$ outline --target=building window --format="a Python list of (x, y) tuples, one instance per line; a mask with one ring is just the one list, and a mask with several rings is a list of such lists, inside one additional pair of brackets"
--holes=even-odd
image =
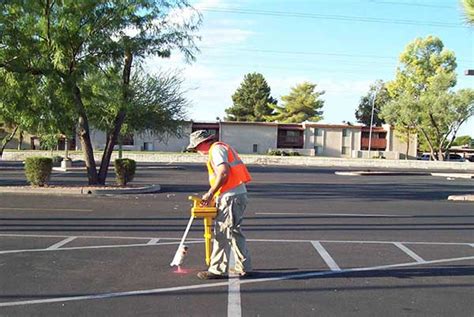
[(343, 137), (345, 137), (349, 136), (349, 130), (347, 129), (343, 129), (342, 132)]
[(323, 134), (323, 130), (318, 128), (315, 128), (314, 135), (317, 137), (321, 137)]
[(323, 152), (323, 147), (321, 146), (316, 146), (314, 147), (315, 151), (316, 156), (317, 155), (321, 155)]
[(121, 136), (122, 140), (122, 145), (134, 146), (134, 137), (133, 133), (129, 133)]
[(350, 148), (345, 146), (343, 146), (342, 149), (342, 155), (349, 155), (350, 151)]
[(144, 142), (143, 150), (146, 151), (153, 151), (154, 149), (154, 147), (153, 142)]
[(258, 145), (257, 144), (253, 144), (253, 153), (258, 153)]

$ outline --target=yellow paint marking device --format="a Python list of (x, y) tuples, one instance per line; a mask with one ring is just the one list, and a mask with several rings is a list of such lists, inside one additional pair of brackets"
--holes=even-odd
[(211, 249), (211, 242), (212, 236), (211, 232), (212, 224), (213, 219), (217, 216), (217, 209), (213, 200), (210, 206), (201, 206), (201, 198), (196, 196), (188, 196), (189, 200), (193, 200), (193, 206), (191, 209), (191, 216), (195, 218), (203, 218), (204, 222), (204, 228), (205, 250), (205, 257), (206, 265), (210, 265)]
[(205, 249), (205, 261), (208, 267), (210, 263), (211, 249), (211, 240), (212, 236), (211, 232), (212, 222), (217, 214), (217, 209), (214, 202), (211, 202), (211, 206), (200, 206), (202, 199), (197, 196), (188, 196), (189, 200), (193, 200), (193, 206), (191, 209), (191, 216), (183, 236), (173, 259), (169, 266), (181, 266), (184, 260), (184, 256), (186, 255), (187, 251), (187, 246), (184, 245), (185, 240), (190, 229), (194, 218), (204, 218), (204, 227)]

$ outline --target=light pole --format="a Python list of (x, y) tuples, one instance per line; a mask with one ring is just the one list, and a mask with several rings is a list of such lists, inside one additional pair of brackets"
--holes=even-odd
[(371, 151), (372, 135), (373, 119), (374, 115), (375, 101), (378, 93), (381, 87), (380, 86), (376, 86), (374, 92), (374, 94), (372, 100), (371, 119), (370, 123), (369, 132), (369, 137), (368, 152), (369, 160), (371, 157)]

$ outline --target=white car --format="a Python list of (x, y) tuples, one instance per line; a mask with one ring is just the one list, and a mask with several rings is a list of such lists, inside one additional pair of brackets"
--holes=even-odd
[(460, 155), (458, 154), (453, 153), (449, 154), (449, 156), (445, 158), (445, 161), (452, 161), (461, 162), (465, 162), (465, 158), (464, 158)]

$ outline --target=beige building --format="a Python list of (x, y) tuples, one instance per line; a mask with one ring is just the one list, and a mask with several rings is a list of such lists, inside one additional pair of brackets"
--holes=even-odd
[[(297, 152), (302, 155), (328, 157), (366, 158), (371, 157), (383, 157), (389, 159), (403, 159), (407, 150), (407, 144), (401, 140), (390, 125), (370, 128), (361, 125), (327, 124), (308, 122), (297, 124), (289, 124), (254, 122), (235, 122), (221, 121), (217, 122), (188, 122), (183, 126), (179, 136), (166, 136), (158, 137), (147, 133), (127, 136), (123, 138), (123, 150), (146, 151), (183, 152), (188, 144), (189, 134), (197, 130), (205, 129), (216, 135), (218, 139), (231, 145), (241, 154), (265, 154), (272, 150), (277, 150), (287, 152)], [(94, 129), (91, 133), (92, 144), (94, 149), (102, 150), (106, 143), (106, 133)], [(416, 158), (417, 150), (417, 139), (415, 134), (409, 143), (408, 158)], [(69, 143), (74, 145), (76, 149), (80, 149), (80, 142), (73, 141)]]

